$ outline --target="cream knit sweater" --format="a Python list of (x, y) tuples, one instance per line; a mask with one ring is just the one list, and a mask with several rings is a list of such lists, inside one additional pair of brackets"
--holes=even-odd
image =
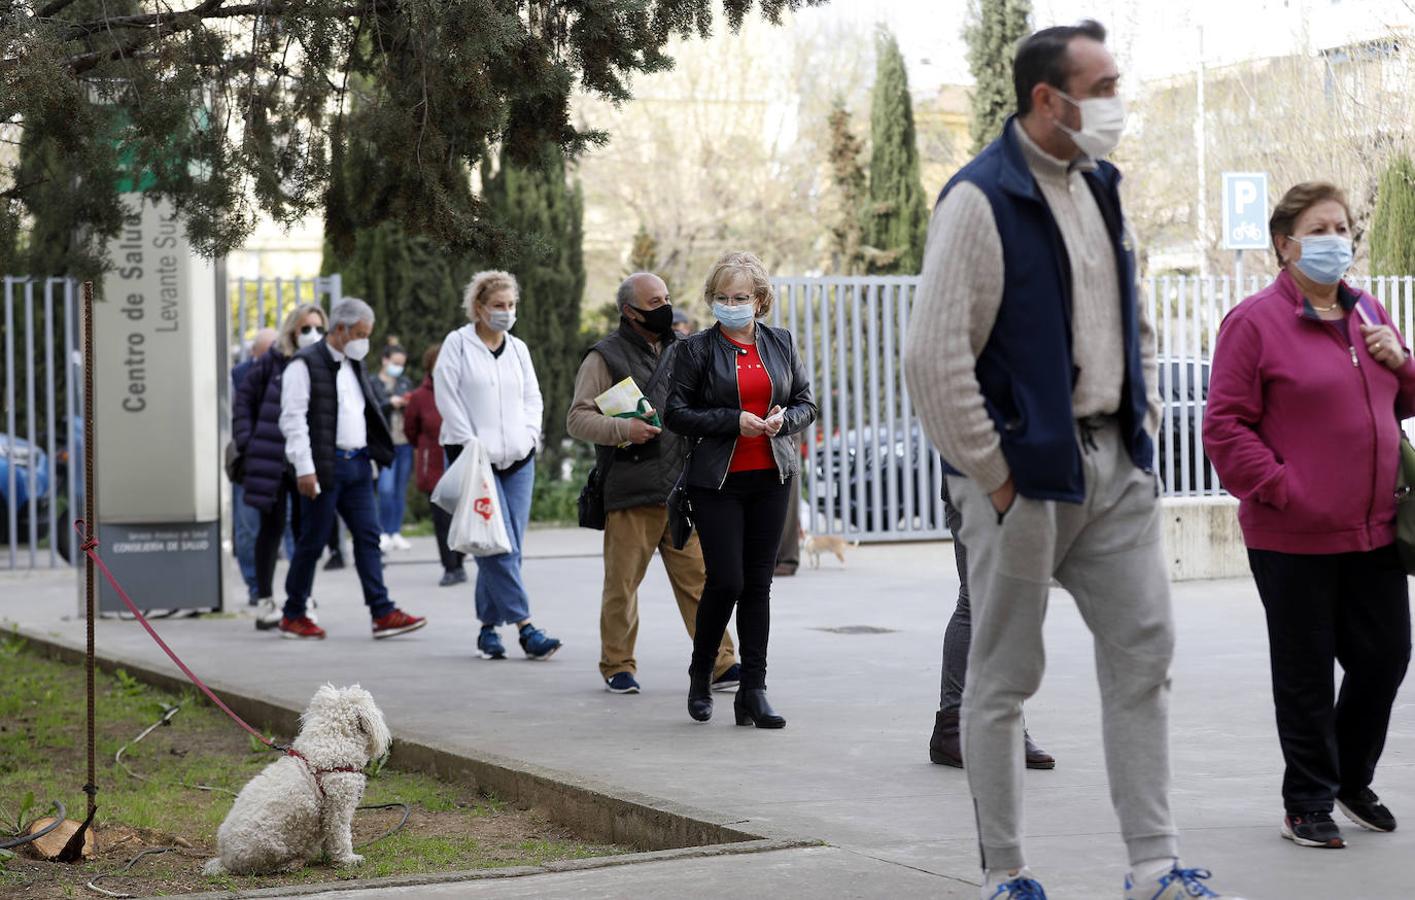
[[(927, 434), (945, 460), (991, 494), (1011, 477), (994, 424), (986, 411), (975, 371), (977, 360), (990, 335), (1001, 304), (1004, 276), (1002, 244), (987, 198), (977, 186), (961, 182), (940, 203), (931, 219), (921, 282), (912, 311), (906, 348), (905, 371), (911, 397)], [(1118, 275), (1114, 252), (1102, 215), (1082, 173), (1096, 166), (1086, 158), (1072, 164), (1049, 156), (1031, 140), (1018, 122), (1013, 126), (1031, 171), (1057, 223), (1071, 264), (1073, 362), (1080, 370), (1071, 401), (1076, 418), (1118, 411), (1125, 369)], [(1144, 302), (1138, 304), (1142, 365), (1150, 400), (1145, 428), (1154, 435), (1160, 414), (1154, 330)]]

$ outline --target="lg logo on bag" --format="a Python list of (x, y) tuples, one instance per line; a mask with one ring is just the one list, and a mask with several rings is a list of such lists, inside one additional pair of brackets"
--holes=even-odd
[(487, 495), (475, 500), (473, 508), (475, 513), (479, 515), (487, 522), (491, 519), (493, 512), (493, 507), (490, 495), (491, 487), (490, 483), (484, 482), (481, 490)]

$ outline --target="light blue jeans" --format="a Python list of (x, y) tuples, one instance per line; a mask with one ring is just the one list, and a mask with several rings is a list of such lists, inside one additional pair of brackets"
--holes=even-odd
[(413, 469), (413, 448), (411, 444), (401, 444), (394, 447), (395, 453), (392, 465), (381, 470), (377, 483), (379, 523), (381, 534), (392, 534), (400, 532), (405, 513), (407, 486)]
[(529, 519), (535, 476), (535, 461), (531, 460), (511, 475), (496, 473), (496, 482), (504, 520), (512, 548), (509, 553), (475, 558), (478, 571), (475, 594), (477, 616), (483, 625), (499, 625), (516, 623), (529, 619), (529, 598), (522, 579), (522, 545)]

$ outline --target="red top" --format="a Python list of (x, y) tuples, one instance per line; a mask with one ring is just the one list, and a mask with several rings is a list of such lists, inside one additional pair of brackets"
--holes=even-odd
[[(755, 345), (742, 344), (727, 338), (736, 346), (747, 352), (737, 355), (737, 377), (740, 408), (763, 418), (767, 416), (771, 404), (772, 384)], [(729, 473), (777, 468), (768, 436), (763, 435), (755, 437), (739, 436), (729, 468)]]

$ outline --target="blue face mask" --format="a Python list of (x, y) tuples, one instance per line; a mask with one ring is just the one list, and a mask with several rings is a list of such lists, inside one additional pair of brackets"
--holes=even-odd
[(1291, 239), (1296, 241), (1302, 246), (1302, 254), (1295, 264), (1301, 272), (1317, 284), (1329, 285), (1338, 283), (1354, 261), (1354, 253), (1351, 242), (1348, 238), (1338, 235), (1318, 235)]
[(739, 330), (744, 328), (755, 319), (755, 304), (729, 305), (714, 301), (712, 308), (715, 318), (723, 327), (734, 330)]
[(404, 365), (393, 364), (389, 364), (385, 370), (388, 375), (393, 378), (396, 378), (401, 376), (405, 370)]

